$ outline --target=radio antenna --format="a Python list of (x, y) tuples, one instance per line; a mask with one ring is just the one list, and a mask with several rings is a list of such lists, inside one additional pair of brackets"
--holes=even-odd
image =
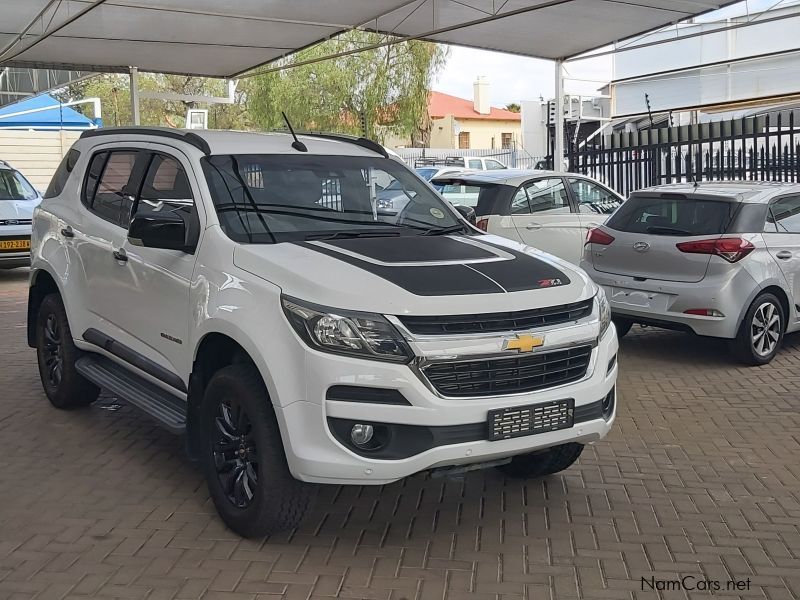
[(290, 132), (294, 139), (293, 144), (292, 142), (291, 147), (301, 152), (307, 152), (308, 150), (305, 144), (299, 140), (285, 112), (282, 111), (282, 115), (285, 122)]

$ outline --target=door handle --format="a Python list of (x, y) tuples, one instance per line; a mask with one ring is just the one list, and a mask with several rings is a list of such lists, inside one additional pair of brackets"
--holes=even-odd
[(122, 262), (127, 262), (128, 258), (128, 257), (124, 249), (120, 248), (119, 250), (114, 250), (113, 253), (115, 260)]
[(74, 238), (74, 232), (71, 226), (66, 226), (60, 230), (60, 233), (66, 238)]
[(778, 259), (785, 260), (791, 259), (793, 255), (790, 251), (787, 251), (783, 250), (785, 251), (780, 251), (775, 254)]
[(526, 225), (526, 229), (529, 230), (533, 231), (534, 230), (538, 230), (542, 228), (542, 224), (533, 222)]

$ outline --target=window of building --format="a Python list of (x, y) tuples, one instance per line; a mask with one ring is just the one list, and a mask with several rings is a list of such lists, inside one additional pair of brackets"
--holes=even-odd
[(501, 133), (501, 144), (503, 149), (510, 149), (512, 146), (513, 133)]
[(470, 132), (460, 132), (458, 136), (459, 148), (462, 149), (470, 149)]

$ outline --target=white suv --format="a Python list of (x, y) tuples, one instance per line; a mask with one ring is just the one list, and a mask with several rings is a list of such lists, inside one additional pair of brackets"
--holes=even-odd
[[(176, 432), (186, 433), (189, 453), (204, 465), (211, 497), (227, 526), (244, 536), (254, 536), (296, 525), (311, 499), (309, 483), (384, 484), (421, 471), (460, 472), (481, 466), (497, 466), (510, 476), (531, 477), (554, 473), (574, 463), (584, 445), (606, 436), (614, 420), (617, 340), (604, 295), (579, 269), (515, 243), (473, 229), (425, 183), (373, 141), (338, 136), (194, 132), (142, 128), (87, 131), (72, 149), (78, 155), (59, 195), (45, 199), (34, 218), (28, 336), (37, 353), (43, 388), (53, 405), (64, 408), (90, 404), (104, 387)], [(376, 181), (388, 178), (401, 182), (413, 199), (397, 215), (378, 210)]]

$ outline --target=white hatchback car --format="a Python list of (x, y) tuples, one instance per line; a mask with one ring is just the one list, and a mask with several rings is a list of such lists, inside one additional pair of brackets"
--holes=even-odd
[(659, 186), (633, 193), (623, 206), (602, 226), (589, 232), (582, 266), (606, 291), (619, 334), (624, 335), (635, 322), (731, 340), (732, 352), (746, 364), (766, 364), (776, 355), (784, 334), (800, 327), (800, 184), (734, 181)]
[(527, 244), (575, 264), (579, 264), (588, 230), (601, 224), (625, 199), (591, 178), (579, 174), (537, 170), (506, 170), (478, 172), (435, 177), (431, 182), (451, 203), (475, 207), (478, 226), (482, 230)]
[(36, 190), (21, 173), (13, 168), (6, 162), (0, 160), (0, 269), (9, 269), (28, 265), (30, 261), (30, 247), (32, 215), (35, 208), (39, 205), (41, 198)]

